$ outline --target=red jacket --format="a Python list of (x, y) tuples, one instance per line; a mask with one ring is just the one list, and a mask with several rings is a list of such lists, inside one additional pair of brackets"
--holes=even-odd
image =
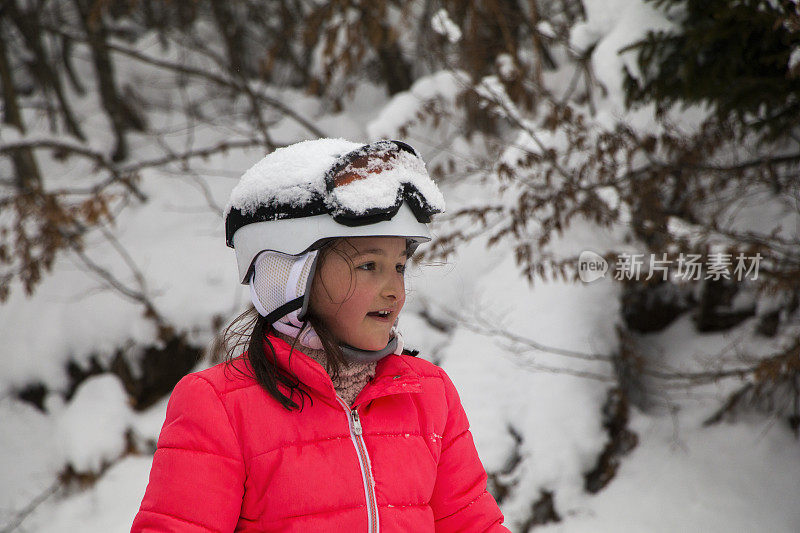
[[(271, 336), (279, 362), (300, 377), (314, 402), (306, 401), (303, 411), (288, 411), (264, 391), (253, 378), (223, 364), (183, 377), (172, 393), (152, 465), (148, 487), (131, 532), (227, 532), (231, 531), (330, 532), (383, 532), (506, 531), (500, 509), (486, 489), (487, 476), (477, 454), (457, 392), (445, 372), (429, 362), (409, 356), (388, 355), (378, 362), (375, 375), (349, 407), (336, 394), (330, 378), (320, 364), (295, 349), (291, 357), (288, 343)], [(246, 368), (240, 359), (233, 366)]]

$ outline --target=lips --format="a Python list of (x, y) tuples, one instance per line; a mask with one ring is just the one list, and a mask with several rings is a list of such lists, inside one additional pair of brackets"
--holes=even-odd
[(367, 316), (383, 322), (387, 322), (391, 319), (393, 312), (393, 308), (384, 309), (367, 313)]

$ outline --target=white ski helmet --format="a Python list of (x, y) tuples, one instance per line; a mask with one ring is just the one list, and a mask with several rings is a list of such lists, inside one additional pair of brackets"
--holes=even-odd
[[(431, 240), (427, 225), (434, 214), (444, 212), (444, 198), (427, 173), (423, 161), (414, 149), (403, 142), (384, 140), (366, 144), (353, 143), (342, 139), (319, 139), (298, 143), (275, 150), (246, 171), (232, 193), (225, 213), (226, 243), (236, 251), (240, 283), (250, 285), (251, 298), (257, 310), (277, 330), (294, 337), (298, 336), (307, 310), (311, 282), (316, 264), (317, 249), (325, 240), (340, 237), (390, 236), (403, 237), (409, 241), (411, 254), (418, 244)], [(303, 345), (318, 349), (321, 345), (315, 333), (308, 329), (299, 340)], [(351, 359), (371, 360), (370, 354), (353, 349), (346, 353)]]

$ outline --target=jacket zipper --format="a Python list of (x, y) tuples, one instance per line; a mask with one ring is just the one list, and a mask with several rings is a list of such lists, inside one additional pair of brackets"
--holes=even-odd
[(378, 512), (370, 461), (362, 435), (362, 428), (358, 412), (356, 408), (350, 409), (344, 401), (337, 394), (337, 398), (346, 411), (348, 416), (350, 435), (357, 452), (365, 490), (365, 496), (367, 501), (368, 523), (368, 533), (379, 533), (378, 518)]

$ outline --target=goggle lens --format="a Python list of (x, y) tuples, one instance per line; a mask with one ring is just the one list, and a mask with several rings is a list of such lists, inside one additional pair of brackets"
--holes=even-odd
[[(331, 213), (338, 222), (350, 225), (369, 224), (381, 219), (390, 219), (396, 213), (405, 198), (419, 221), (428, 222), (433, 214), (444, 210), (437, 206), (440, 193), (428, 176), (423, 162), (410, 147), (398, 142), (382, 141), (347, 154), (331, 169), (325, 181), (329, 194), (328, 202)], [(423, 191), (433, 196), (432, 201), (427, 198)]]

